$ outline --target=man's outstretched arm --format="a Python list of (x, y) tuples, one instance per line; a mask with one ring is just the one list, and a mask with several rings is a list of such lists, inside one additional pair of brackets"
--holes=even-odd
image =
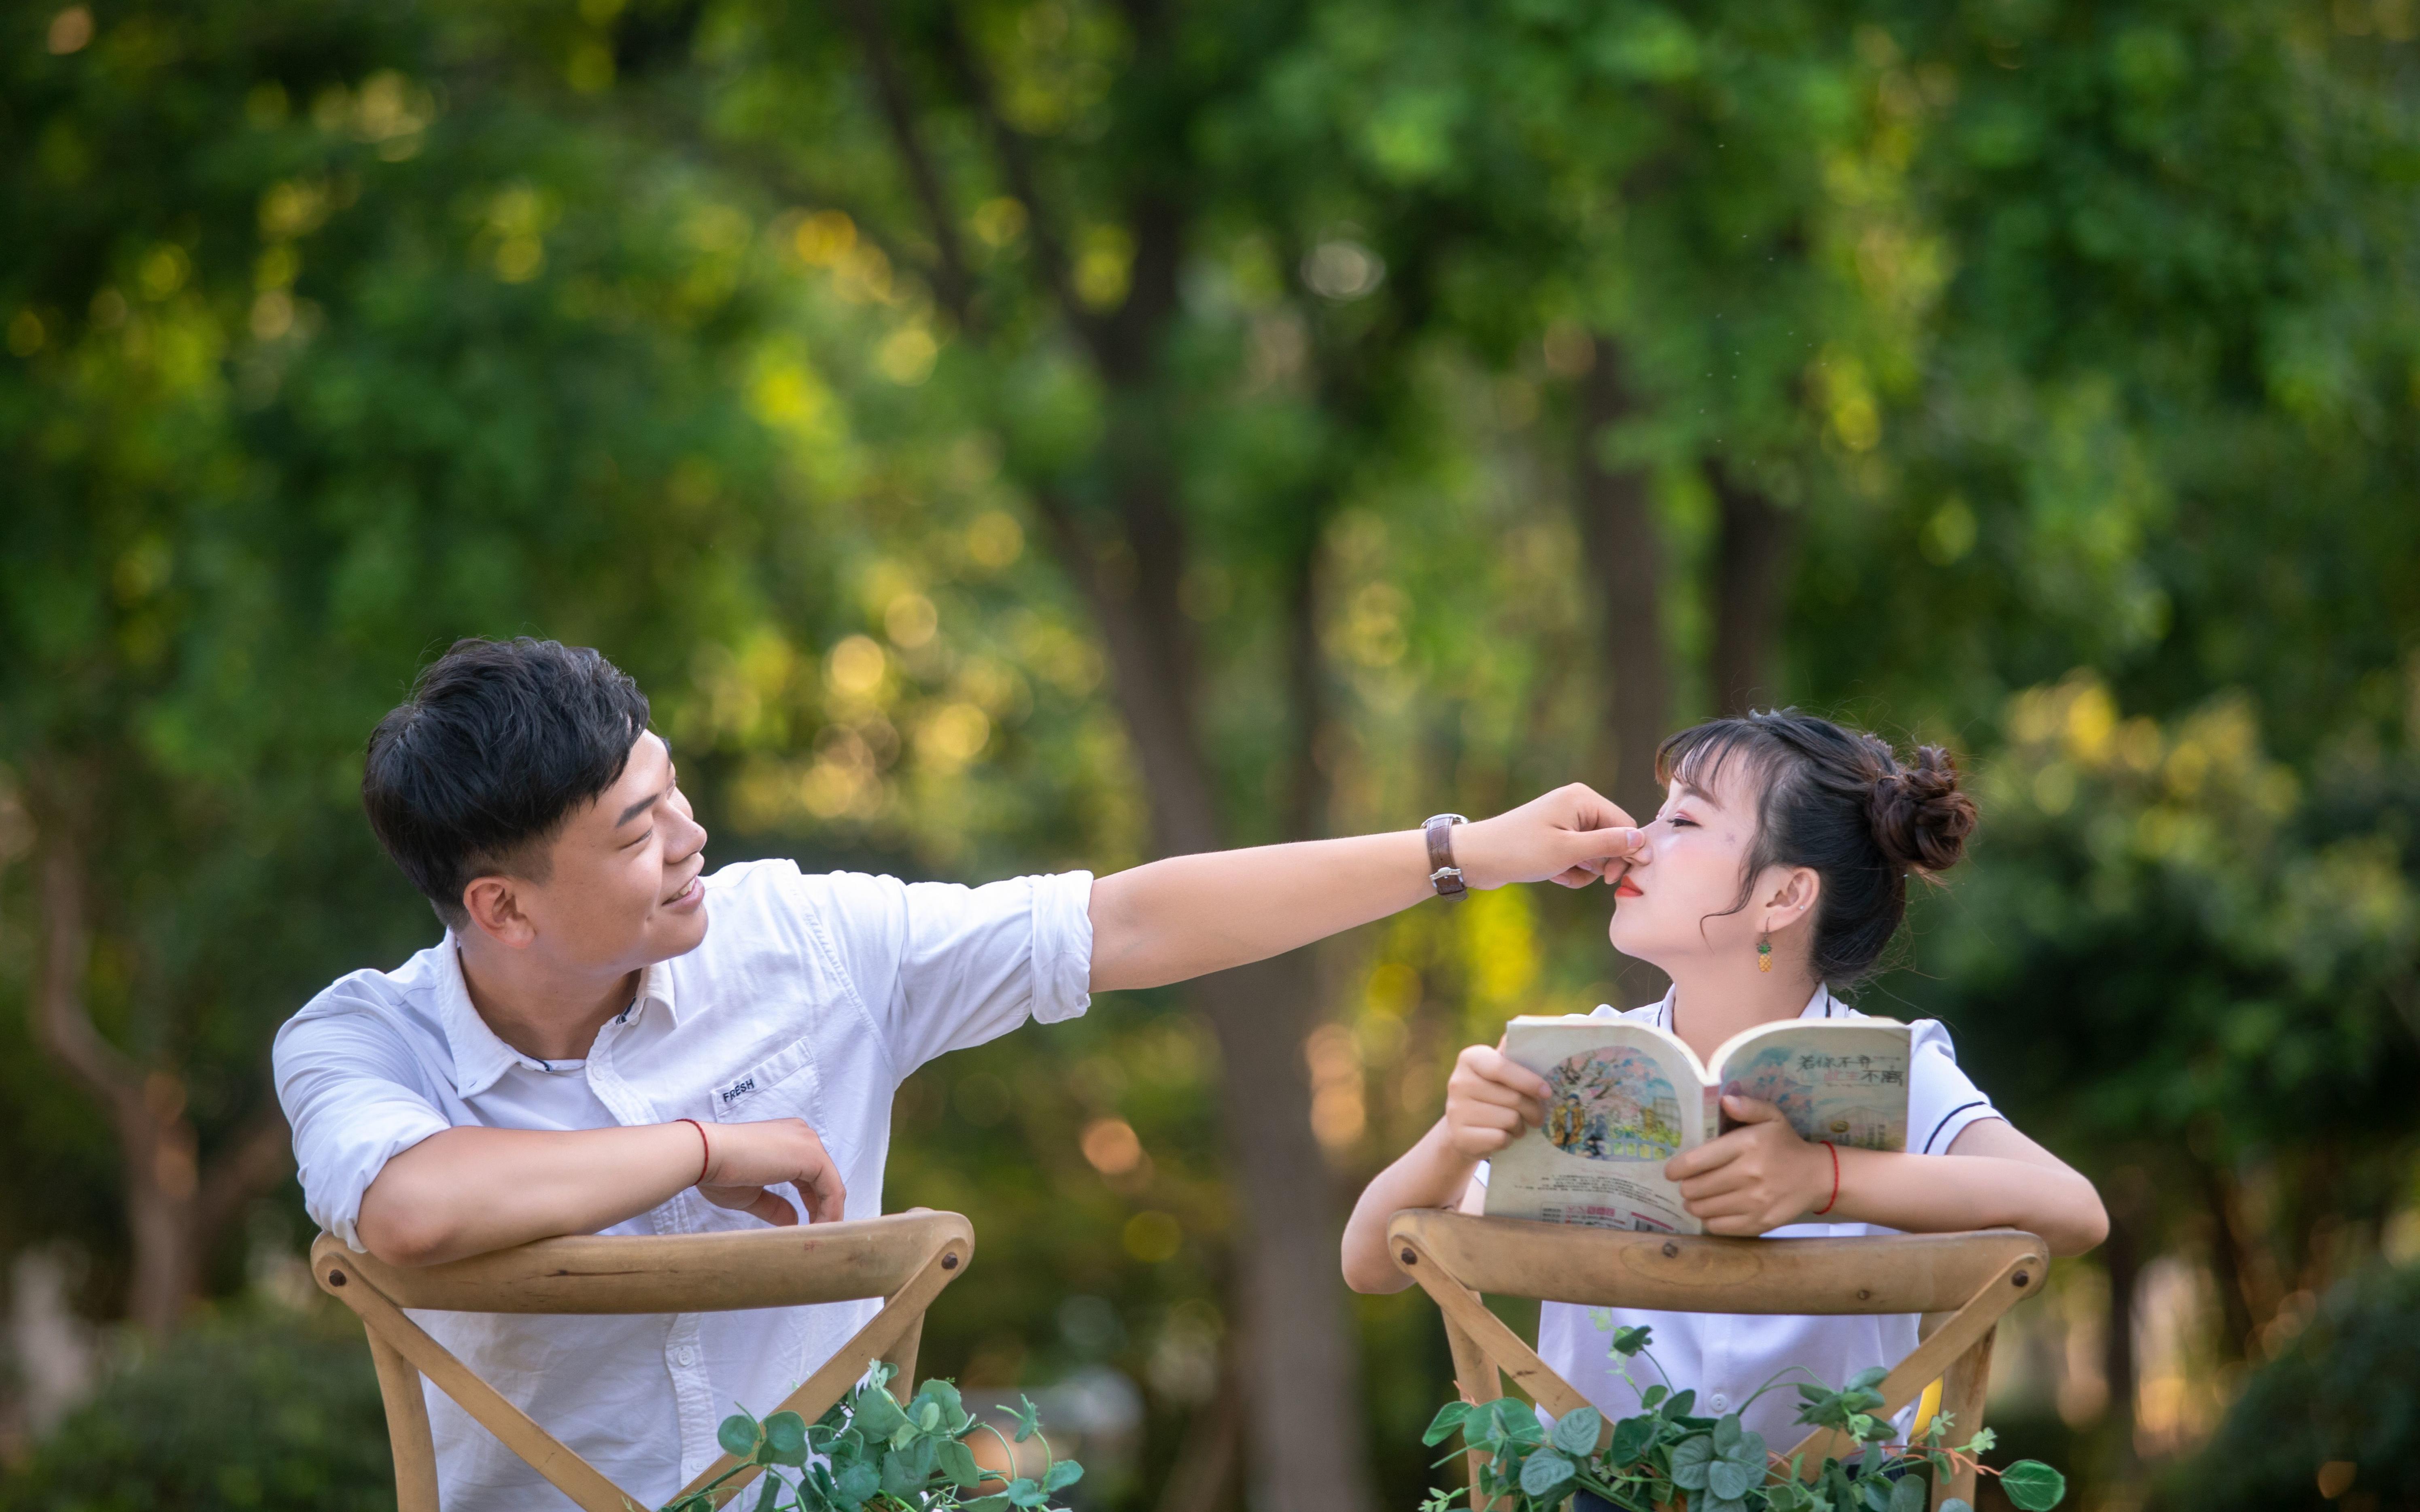
[[(1424, 837), (1416, 830), (1171, 857), (1101, 878), (1093, 885), (1089, 912), (1094, 933), (1090, 986), (1094, 992), (1161, 985), (1270, 957), (1396, 912), (1434, 895)], [(1494, 818), (1453, 826), (1450, 846), (1467, 887), (1477, 889), (1544, 879), (1580, 887), (1618, 870), (1641, 841), (1630, 815), (1582, 784), (1573, 784)]]

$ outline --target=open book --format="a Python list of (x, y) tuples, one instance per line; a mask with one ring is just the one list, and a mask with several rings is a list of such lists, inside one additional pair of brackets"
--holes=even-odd
[(1679, 1037), (1652, 1024), (1595, 1016), (1522, 1016), (1511, 1020), (1503, 1045), (1506, 1056), (1542, 1075), (1553, 1089), (1543, 1128), (1526, 1131), (1492, 1161), (1487, 1187), (1486, 1214), (1635, 1230), (1702, 1233), (1662, 1168), (1671, 1156), (1704, 1143), (1731, 1126), (1720, 1110), (1721, 1094), (1737, 1094), (1776, 1103), (1802, 1137), (1840, 1146), (1896, 1151), (1906, 1148), (1911, 1032), (1904, 1023), (1880, 1018), (1784, 1020), (1745, 1029), (1715, 1049), (1712, 1072)]

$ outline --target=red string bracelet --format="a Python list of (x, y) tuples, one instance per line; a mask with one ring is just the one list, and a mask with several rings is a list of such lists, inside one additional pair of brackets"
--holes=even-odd
[(1830, 1155), (1833, 1174), (1831, 1195), (1824, 1206), (1814, 1211), (1814, 1215), (1820, 1216), (1829, 1212), (1837, 1203), (1840, 1181), (1839, 1164), (1836, 1146), (1830, 1142), (1823, 1142), (1823, 1147)]
[(710, 1143), (702, 1124), (692, 1119), (684, 1118), (674, 1121), (688, 1122), (700, 1133), (703, 1154), (700, 1175), (695, 1184), (701, 1185), (705, 1183), (710, 1165)]

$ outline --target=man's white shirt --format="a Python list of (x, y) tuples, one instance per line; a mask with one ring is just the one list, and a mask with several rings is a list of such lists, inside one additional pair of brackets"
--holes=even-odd
[[(1663, 1382), (1657, 1367), (1669, 1372), (1674, 1389), (1696, 1389), (1701, 1413), (1744, 1412), (1744, 1427), (1763, 1433), (1769, 1449), (1784, 1453), (1808, 1430), (1793, 1423), (1802, 1400), (1792, 1386), (1809, 1377), (1795, 1374), (1748, 1407), (1745, 1399), (1773, 1374), (1796, 1365), (1834, 1389), (1865, 1367), (1896, 1365), (1917, 1345), (1917, 1315), (1790, 1316), (1668, 1312), (1627, 1308), (1599, 1309), (1549, 1301), (1541, 1306), (1538, 1350), (1544, 1360), (1611, 1419), (1637, 1414), (1641, 1389)], [(1907, 1152), (1942, 1155), (1971, 1123), (2004, 1117), (1958, 1065), (1948, 1030), (1935, 1019), (1912, 1022)], [(1900, 1232), (1881, 1226), (1818, 1221), (1775, 1227), (1764, 1238), (1859, 1237)], [(1608, 1355), (1613, 1329), (1650, 1326), (1654, 1365), (1642, 1358), (1627, 1361), (1628, 1378)], [(1659, 1002), (1625, 1011), (1600, 1005), (1594, 1015), (1672, 1027), (1673, 994)], [(1864, 1018), (1821, 986), (1801, 1011), (1801, 1018)], [(1483, 1162), (1476, 1174), (1483, 1185), (1489, 1169)]]
[[(1027, 1021), (1074, 1018), (1089, 1006), (1091, 873), (1080, 872), (967, 887), (848, 873), (810, 876), (782, 860), (735, 864), (705, 878), (707, 936), (696, 950), (647, 969), (632, 1007), (604, 1026), (584, 1061), (540, 1062), (504, 1044), (471, 1005), (452, 936), (390, 972), (360, 971), (334, 982), (279, 1030), (274, 1079), (294, 1135), (308, 1212), (355, 1248), (362, 1196), (391, 1157), (452, 1126), (565, 1131), (696, 1119), (708, 1124), (798, 1117), (815, 1129), (845, 1182), (847, 1218), (879, 1215), (893, 1092), (909, 1072), (940, 1054), (994, 1039)], [(873, 1302), (794, 1309), (628, 1317), (530, 1317), (414, 1311), (413, 1318), (489, 1381), (624, 1489), (659, 1505), (716, 1458), (715, 1427), (738, 1405), (761, 1413), (785, 1395), (873, 1313)], [(449, 1512), (573, 1506), (433, 1387), (427, 1393), (442, 1499)], [(606, 1233), (676, 1234), (763, 1227), (754, 1217), (710, 1205), (692, 1188)]]

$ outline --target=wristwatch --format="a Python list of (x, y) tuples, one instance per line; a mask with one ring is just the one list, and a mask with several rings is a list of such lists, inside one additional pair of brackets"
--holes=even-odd
[(1468, 822), (1465, 816), (1455, 813), (1440, 813), (1428, 818), (1422, 826), (1431, 868), (1430, 881), (1437, 895), (1450, 900), (1461, 900), (1467, 892), (1461, 869), (1455, 863), (1450, 843), (1450, 827)]

